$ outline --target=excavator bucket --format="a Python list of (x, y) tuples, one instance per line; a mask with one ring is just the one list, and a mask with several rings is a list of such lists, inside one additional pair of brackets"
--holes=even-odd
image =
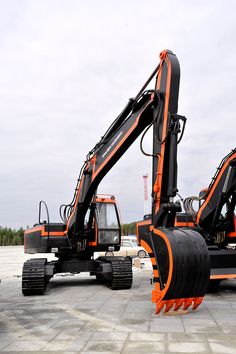
[(154, 278), (154, 288), (152, 292), (152, 300), (156, 305), (156, 315), (162, 311), (167, 312), (171, 310), (176, 311), (180, 309), (186, 310), (191, 306), (194, 311), (200, 305), (207, 290), (210, 276), (210, 261), (207, 246), (204, 239), (198, 232), (193, 229), (187, 228), (151, 228), (151, 232), (143, 234), (140, 244), (147, 250), (150, 256), (153, 268)]

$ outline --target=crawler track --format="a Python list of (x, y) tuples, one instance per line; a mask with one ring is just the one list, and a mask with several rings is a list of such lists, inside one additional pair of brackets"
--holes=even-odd
[(130, 289), (132, 285), (132, 278), (133, 280), (132, 271), (132, 262), (131, 258), (127, 257), (126, 258), (122, 258), (109, 260), (111, 264), (112, 268), (112, 280), (108, 283), (109, 287), (113, 290), (126, 289)]
[(44, 293), (46, 284), (45, 271), (45, 267), (47, 260), (46, 258), (41, 258), (37, 259), (32, 259), (28, 260), (24, 263), (22, 275), (22, 291), (23, 295), (41, 295)]

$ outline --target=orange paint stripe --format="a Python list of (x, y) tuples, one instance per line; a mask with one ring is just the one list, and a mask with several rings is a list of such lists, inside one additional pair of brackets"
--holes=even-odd
[(157, 278), (159, 277), (159, 273), (158, 270), (154, 270), (153, 273), (154, 277)]
[(212, 275), (211, 274), (210, 279), (223, 279), (236, 278), (236, 274), (221, 274), (219, 275)]
[(141, 245), (149, 254), (153, 253), (153, 251), (148, 244), (148, 243), (143, 240), (141, 240)]
[(92, 241), (87, 243), (89, 244), (87, 245), (92, 246), (97, 246), (97, 242), (96, 241)]
[[(65, 232), (49, 232), (49, 236), (58, 236), (62, 237), (60, 236), (65, 236)], [(42, 231), (41, 234), (42, 237), (46, 237), (48, 236), (48, 232), (46, 231)]]
[(49, 235), (50, 236), (65, 236), (66, 232), (67, 231), (61, 232), (57, 232), (55, 231), (51, 232), (45, 231), (45, 227), (43, 226), (38, 226), (40, 227), (36, 227), (32, 229), (29, 229), (25, 230), (25, 234), (29, 234), (34, 233), (40, 231), (41, 231), (41, 236), (44, 237)]
[(236, 232), (230, 232), (226, 234), (226, 237), (236, 237)]
[(178, 227), (184, 227), (185, 226), (190, 227), (194, 227), (194, 223), (192, 222), (175, 222), (175, 226)]
[(102, 198), (98, 197), (100, 198), (96, 198), (96, 202), (109, 203), (116, 204), (115, 200), (114, 199), (106, 198)]
[[(153, 254), (153, 251), (148, 244), (148, 243), (143, 240), (141, 240), (141, 246), (145, 249), (147, 253), (152, 254)], [(155, 257), (150, 257), (150, 258), (152, 265), (155, 265), (153, 266), (157, 265)]]
[(153, 265), (157, 265), (155, 257), (150, 257), (150, 259)]
[[(167, 74), (166, 91), (165, 96), (165, 100), (164, 115), (163, 120), (162, 135), (161, 139), (163, 140), (167, 133), (167, 122), (168, 118), (169, 102), (170, 93), (171, 73), (171, 64), (169, 60), (168, 56), (166, 56)], [(156, 214), (160, 206), (160, 202), (161, 192), (163, 169), (164, 161), (165, 147), (166, 143), (164, 141), (161, 146), (161, 153), (159, 159), (157, 175), (155, 183), (157, 186), (159, 190), (157, 192), (157, 200), (155, 208), (155, 212)], [(157, 87), (158, 90), (161, 87)]]
[(145, 225), (149, 225), (150, 224), (151, 226), (151, 220), (150, 219), (148, 220), (137, 222), (138, 227), (140, 225), (141, 226)]

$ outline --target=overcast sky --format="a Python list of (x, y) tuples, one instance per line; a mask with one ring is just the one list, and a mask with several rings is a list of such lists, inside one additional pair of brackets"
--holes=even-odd
[[(0, 183), (0, 225), (12, 227), (31, 225), (37, 221), (39, 199), (44, 199), (48, 204), (52, 221), (59, 221), (58, 210), (60, 204), (71, 201), (78, 173), (87, 153), (96, 143), (130, 98), (136, 94), (159, 61), (159, 52), (167, 48), (172, 50), (180, 60), (181, 74), (179, 105), (179, 113), (188, 118), (185, 134), (179, 150), (179, 191), (185, 197), (196, 193), (209, 184), (219, 162), (235, 145), (236, 51), (236, 1), (147, 1), (81, 1), (46, 1), (0, 0), (0, 117), (1, 121), (0, 140), (1, 144), (0, 157), (1, 164)], [(116, 195), (121, 208), (123, 221), (128, 222), (143, 218), (143, 174), (151, 172), (151, 160), (141, 155), (138, 140), (103, 180), (99, 191)], [(151, 149), (151, 136), (145, 140), (145, 149)]]

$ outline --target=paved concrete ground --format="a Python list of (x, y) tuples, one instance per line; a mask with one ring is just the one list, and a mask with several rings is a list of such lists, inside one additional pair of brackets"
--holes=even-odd
[(228, 353), (236, 353), (236, 281), (226, 281), (218, 294), (206, 296), (204, 304), (195, 312), (190, 312), (184, 315), (154, 315), (154, 306), (150, 300), (152, 287), (149, 280), (151, 276), (151, 267), (148, 259), (143, 270), (134, 270), (134, 282), (131, 290), (113, 291), (97, 283), (95, 279), (85, 274), (71, 277), (64, 277), (58, 276), (51, 280), (45, 296), (25, 297), (21, 296), (21, 270), (23, 261), (30, 257), (24, 256), (22, 247), (0, 247), (0, 277), (2, 281), (0, 288), (0, 351), (4, 352), (35, 351), (53, 352), (107, 353)]

